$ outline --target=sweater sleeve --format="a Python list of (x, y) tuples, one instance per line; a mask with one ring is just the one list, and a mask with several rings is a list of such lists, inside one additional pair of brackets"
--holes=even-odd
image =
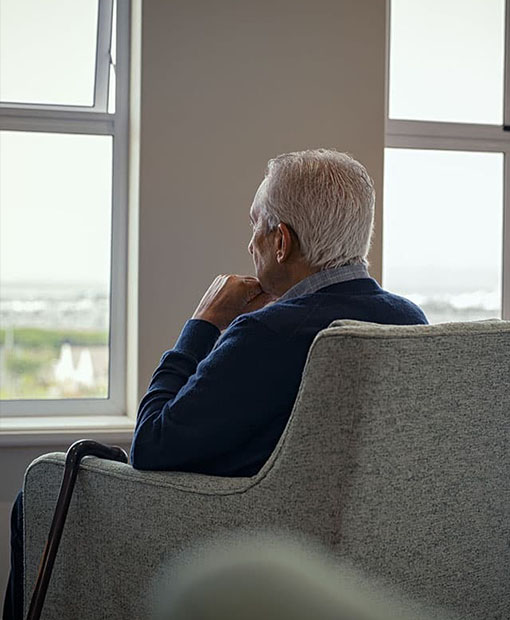
[(233, 322), (213, 349), (219, 331), (213, 333), (214, 326), (203, 321), (188, 321), (174, 348), (164, 354), (159, 365), (154, 373), (147, 392), (141, 402), (131, 452), (132, 465), (138, 469), (166, 470), (207, 472), (216, 468), (222, 457), (243, 446), (268, 421), (264, 418), (270, 415), (268, 400), (277, 388), (278, 346), (275, 341), (275, 334), (262, 323), (243, 314)]

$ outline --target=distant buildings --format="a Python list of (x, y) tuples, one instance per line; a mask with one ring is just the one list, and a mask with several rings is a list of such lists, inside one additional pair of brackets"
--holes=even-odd
[(79, 391), (80, 388), (92, 388), (99, 384), (107, 383), (108, 373), (108, 347), (104, 346), (85, 347), (81, 346), (73, 346), (67, 342), (61, 345), (59, 357), (54, 366), (54, 378), (56, 383), (67, 388)]

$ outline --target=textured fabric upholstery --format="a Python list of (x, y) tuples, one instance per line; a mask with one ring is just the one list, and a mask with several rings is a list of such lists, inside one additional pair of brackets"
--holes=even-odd
[[(127, 465), (85, 458), (78, 480), (47, 600), (43, 618), (103, 618), (125, 620), (147, 617), (154, 577), (173, 556), (204, 538), (238, 530), (260, 530), (308, 536), (327, 546), (339, 558), (374, 577), (380, 577), (420, 604), (439, 606), (466, 619), (510, 618), (510, 322), (488, 321), (427, 326), (386, 326), (341, 320), (317, 334), (309, 353), (298, 395), (289, 423), (271, 458), (255, 477), (230, 479), (171, 472), (138, 472)], [(65, 456), (55, 453), (33, 461), (25, 477), (26, 595), (30, 594), (59, 488)]]

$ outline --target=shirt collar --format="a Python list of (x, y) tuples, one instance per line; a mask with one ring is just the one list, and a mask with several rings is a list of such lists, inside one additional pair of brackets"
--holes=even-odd
[(320, 289), (338, 283), (356, 279), (371, 278), (365, 265), (357, 264), (347, 265), (323, 270), (315, 273), (305, 278), (296, 284), (283, 294), (277, 301), (285, 301), (292, 298), (314, 293)]

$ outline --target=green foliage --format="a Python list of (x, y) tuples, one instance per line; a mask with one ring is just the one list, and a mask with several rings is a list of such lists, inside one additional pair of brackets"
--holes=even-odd
[[(73, 346), (86, 347), (108, 347), (108, 332), (96, 330), (43, 329), (39, 328), (20, 327), (12, 330), (0, 329), (0, 347), (6, 346), (0, 359), (0, 379), (2, 383), (0, 390), (0, 400), (9, 399), (80, 398), (106, 398), (108, 394), (108, 376), (97, 378), (95, 385), (90, 387), (71, 383), (58, 383), (54, 376), (54, 364), (58, 361), (61, 344), (68, 343)], [(107, 348), (104, 355), (108, 355)]]
[[(13, 328), (13, 343), (18, 347), (29, 347), (32, 349), (51, 349), (58, 350), (63, 343), (67, 342), (72, 345), (77, 346), (87, 346), (108, 345), (108, 331), (62, 330), (55, 330), (36, 328)], [(6, 329), (0, 329), (0, 346), (4, 345), (6, 341)]]
[(51, 352), (45, 351), (36, 352), (28, 350), (19, 349), (7, 352), (6, 351), (5, 360), (5, 367), (12, 375), (27, 376), (34, 375), (37, 373), (52, 360)]

